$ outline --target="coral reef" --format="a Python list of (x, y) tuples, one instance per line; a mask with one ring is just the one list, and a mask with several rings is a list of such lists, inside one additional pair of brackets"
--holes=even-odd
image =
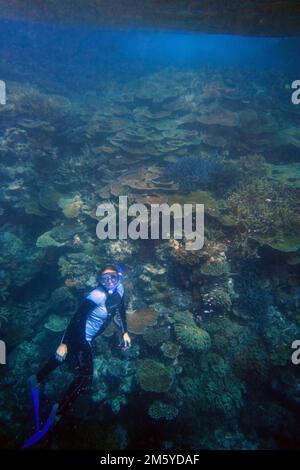
[[(268, 75), (212, 67), (187, 70), (169, 67), (132, 80), (112, 80), (103, 76), (80, 103), (65, 89), (58, 96), (59, 83), (42, 86), (44, 93), (22, 81), (9, 81), (10, 99), (6, 106), (0, 108), (1, 246), (0, 265), (0, 327), (9, 344), (8, 376), (1, 377), (0, 419), (11, 446), (24, 435), (27, 410), (26, 380), (57, 346), (57, 340), (82, 297), (97, 286), (100, 266), (109, 259), (124, 265), (128, 326), (133, 346), (125, 352), (118, 348), (119, 328), (113, 322), (94, 344), (94, 380), (91, 390), (73, 410), (75, 434), (62, 433), (48, 445), (58, 449), (75, 442), (82, 448), (124, 448), (132, 444), (141, 447), (149, 444), (149, 432), (139, 422), (149, 422), (158, 433), (152, 433), (150, 444), (153, 448), (218, 449), (242, 449), (292, 447), (295, 442), (296, 417), (299, 409), (299, 391), (297, 369), (291, 366), (291, 343), (300, 336), (299, 293), (300, 238), (299, 189), (299, 147), (298, 110), (286, 106), (288, 77), (284, 73)], [(202, 249), (194, 252), (185, 250), (185, 240), (98, 240), (95, 232), (97, 205), (104, 201), (112, 203), (117, 210), (119, 195), (127, 195), (129, 203), (156, 204), (205, 204), (205, 242)], [(47, 381), (46, 394), (54, 401), (62, 384), (72, 380), (73, 373), (60, 369)], [(173, 430), (174, 418), (179, 427)]]
[(230, 365), (222, 357), (214, 353), (207, 353), (204, 358), (200, 359), (200, 363), (193, 375), (193, 376), (181, 378), (181, 384), (187, 397), (200, 412), (204, 414), (208, 412), (227, 416), (229, 417), (237, 413), (243, 404), (243, 395), (245, 391), (245, 386), (243, 382), (233, 375)]

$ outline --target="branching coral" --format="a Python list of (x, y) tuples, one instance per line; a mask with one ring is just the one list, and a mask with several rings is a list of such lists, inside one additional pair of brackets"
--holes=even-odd
[(182, 386), (189, 401), (190, 399), (193, 407), (197, 407), (203, 414), (208, 413), (224, 415), (230, 417), (234, 416), (237, 411), (243, 404), (243, 393), (245, 389), (244, 383), (234, 375), (229, 364), (220, 356), (214, 353), (208, 353), (203, 360), (200, 360), (200, 365), (194, 373), (192, 377), (187, 377), (182, 380)]
[(283, 185), (276, 183), (271, 183), (267, 180), (259, 179), (261, 180), (255, 180), (243, 186), (237, 191), (231, 194), (227, 200), (227, 204), (240, 225), (248, 234), (252, 233), (256, 238), (265, 234), (272, 236), (278, 235), (278, 232), (286, 232), (290, 234), (292, 232), (299, 234), (299, 219), (300, 215), (299, 208), (299, 197), (300, 191), (295, 188), (289, 188)]
[(226, 359), (230, 360), (231, 367), (238, 377), (254, 384), (261, 382), (266, 382), (270, 376), (271, 368), (269, 353), (264, 342), (261, 338), (258, 333), (246, 326), (242, 326), (226, 317), (213, 319), (207, 327), (213, 339), (215, 351)]
[(194, 352), (203, 352), (208, 350), (211, 346), (211, 341), (209, 333), (197, 326), (193, 318), (192, 312), (187, 311), (182, 312), (177, 312), (174, 316), (174, 327), (176, 335), (178, 340), (182, 345), (184, 349)]

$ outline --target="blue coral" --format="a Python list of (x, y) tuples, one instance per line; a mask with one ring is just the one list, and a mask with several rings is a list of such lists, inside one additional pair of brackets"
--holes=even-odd
[(243, 266), (239, 277), (236, 282), (236, 287), (238, 294), (238, 298), (236, 301), (236, 307), (245, 311), (252, 316), (257, 318), (262, 319), (273, 302), (273, 297), (271, 293), (268, 289), (260, 287), (260, 285), (263, 280), (261, 271), (256, 263), (249, 263), (245, 266)]
[(182, 190), (193, 191), (199, 189), (207, 189), (215, 182), (216, 178), (223, 170), (223, 165), (219, 159), (199, 159), (192, 157), (184, 157), (173, 163), (168, 167), (169, 174), (174, 181), (177, 182)]
[(237, 183), (241, 176), (241, 173), (237, 165), (231, 161), (227, 161), (218, 155), (213, 158), (207, 158), (201, 159), (194, 157), (184, 157), (171, 164), (167, 169), (167, 175), (173, 179), (179, 185), (180, 189), (184, 191), (207, 190), (207, 189), (216, 191), (229, 189)]

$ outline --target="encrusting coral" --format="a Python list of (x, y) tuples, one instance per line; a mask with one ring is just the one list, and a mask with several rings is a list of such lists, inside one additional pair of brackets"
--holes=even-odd
[(172, 385), (174, 377), (174, 373), (171, 367), (163, 365), (164, 364), (152, 359), (144, 359), (138, 361), (137, 371), (136, 376), (138, 382), (143, 391), (150, 392), (162, 393), (168, 391)]
[(162, 402), (158, 400), (156, 400), (149, 406), (148, 411), (148, 413), (150, 417), (156, 420), (164, 419), (168, 421), (174, 420), (178, 414), (178, 410), (174, 405)]

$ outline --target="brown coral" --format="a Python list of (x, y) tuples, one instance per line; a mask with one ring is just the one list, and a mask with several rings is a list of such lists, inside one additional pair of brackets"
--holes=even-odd
[(140, 335), (145, 334), (147, 326), (153, 326), (157, 323), (158, 313), (152, 308), (145, 308), (137, 310), (132, 313), (127, 313), (127, 319), (128, 331), (135, 334)]

